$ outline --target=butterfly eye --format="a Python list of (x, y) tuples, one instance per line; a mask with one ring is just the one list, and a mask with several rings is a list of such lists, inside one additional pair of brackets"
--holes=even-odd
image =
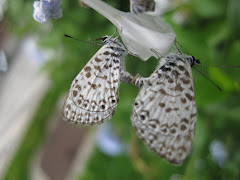
[(200, 64), (200, 60), (195, 58), (194, 56), (191, 56), (192, 59), (190, 59), (190, 63), (191, 67), (195, 65), (196, 64)]
[(101, 37), (95, 40), (101, 40), (103, 42), (107, 40), (108, 38), (108, 36), (105, 36)]

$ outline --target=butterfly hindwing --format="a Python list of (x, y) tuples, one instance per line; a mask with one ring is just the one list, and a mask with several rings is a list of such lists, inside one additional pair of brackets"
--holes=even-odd
[(139, 137), (144, 141), (146, 145), (160, 156), (172, 163), (177, 164), (182, 164), (187, 157), (191, 150), (195, 130), (195, 126), (197, 118), (197, 114), (194, 85), (192, 75), (191, 67), (189, 61), (190, 56), (174, 54), (171, 54), (161, 59), (159, 68), (148, 78), (138, 78), (135, 83), (142, 86), (138, 95), (135, 100), (131, 119)]
[(88, 125), (91, 124), (101, 123), (111, 118), (115, 111), (116, 107), (118, 103), (118, 93), (120, 81), (120, 68), (124, 58), (126, 51), (123, 45), (118, 42), (109, 39), (105, 45), (94, 55), (73, 81), (70, 89), (69, 94), (65, 102), (63, 109), (63, 113), (64, 119), (73, 123), (82, 124)]

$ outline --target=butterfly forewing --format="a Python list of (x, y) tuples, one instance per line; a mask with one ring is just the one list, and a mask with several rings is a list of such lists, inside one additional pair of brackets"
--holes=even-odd
[(94, 55), (73, 81), (70, 89), (69, 94), (65, 102), (63, 109), (63, 115), (64, 119), (73, 123), (82, 124), (88, 125), (91, 124), (101, 123), (111, 118), (115, 111), (116, 107), (118, 103), (118, 93), (120, 81), (120, 67), (123, 61), (126, 51), (122, 44), (109, 39), (107, 43)]
[(139, 93), (135, 100), (131, 119), (139, 137), (144, 141), (146, 145), (160, 156), (172, 163), (177, 164), (182, 164), (190, 152), (192, 145), (195, 129), (195, 125), (197, 118), (197, 112), (195, 100), (195, 94), (191, 68), (188, 59), (190, 56), (174, 54), (171, 54), (161, 59), (159, 68), (148, 78), (143, 78), (141, 77), (136, 80), (135, 84), (141, 84), (141, 88)]

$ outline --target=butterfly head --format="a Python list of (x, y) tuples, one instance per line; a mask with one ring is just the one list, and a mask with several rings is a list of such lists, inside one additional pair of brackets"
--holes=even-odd
[(109, 41), (111, 38), (111, 36), (106, 36), (108, 35), (101, 37), (95, 40), (101, 40), (102, 42), (102, 44), (106, 44), (108, 41), (109, 43)]
[(189, 58), (189, 62), (192, 68), (195, 64), (200, 64), (200, 60), (194, 57), (194, 56), (191, 56), (190, 60)]

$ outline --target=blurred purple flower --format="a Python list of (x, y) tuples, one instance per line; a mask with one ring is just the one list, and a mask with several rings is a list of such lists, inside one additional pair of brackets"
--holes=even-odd
[(155, 9), (155, 1), (153, 0), (130, 0), (130, 9), (132, 13), (137, 14), (143, 13), (151, 11), (153, 12)]
[(97, 138), (96, 143), (99, 149), (105, 154), (112, 156), (116, 156), (124, 153), (126, 148), (126, 147), (119, 139), (116, 134), (116, 132), (115, 134), (111, 125), (111, 123), (107, 122), (109, 123), (107, 123), (100, 125), (99, 129), (97, 133)]
[(34, 9), (34, 11), (33, 15), (34, 19), (40, 23), (45, 23), (49, 21), (50, 19), (55, 18), (53, 19), (58, 19), (62, 17), (62, 11), (61, 4), (61, 0), (42, 0), (38, 1), (35, 1), (33, 5)]
[(4, 51), (2, 50), (0, 50), (0, 71), (6, 72), (8, 68), (7, 59)]
[(23, 51), (28, 57), (29, 55), (29, 59), (33, 60), (33, 62), (39, 65), (41, 65), (45, 63), (47, 61), (54, 56), (56, 56), (56, 52), (51, 49), (43, 49), (38, 46), (37, 41), (38, 43), (38, 38), (34, 36), (29, 36), (25, 38), (22, 44)]
[(224, 167), (223, 166), (227, 159), (228, 155), (228, 153), (224, 145), (221, 141), (215, 140), (211, 142), (210, 147), (210, 151), (214, 162), (218, 164), (220, 167)]
[(171, 1), (167, 0), (155, 0), (155, 10), (152, 12), (147, 12), (147, 14), (155, 16), (158, 16), (163, 14), (168, 11), (170, 7)]

